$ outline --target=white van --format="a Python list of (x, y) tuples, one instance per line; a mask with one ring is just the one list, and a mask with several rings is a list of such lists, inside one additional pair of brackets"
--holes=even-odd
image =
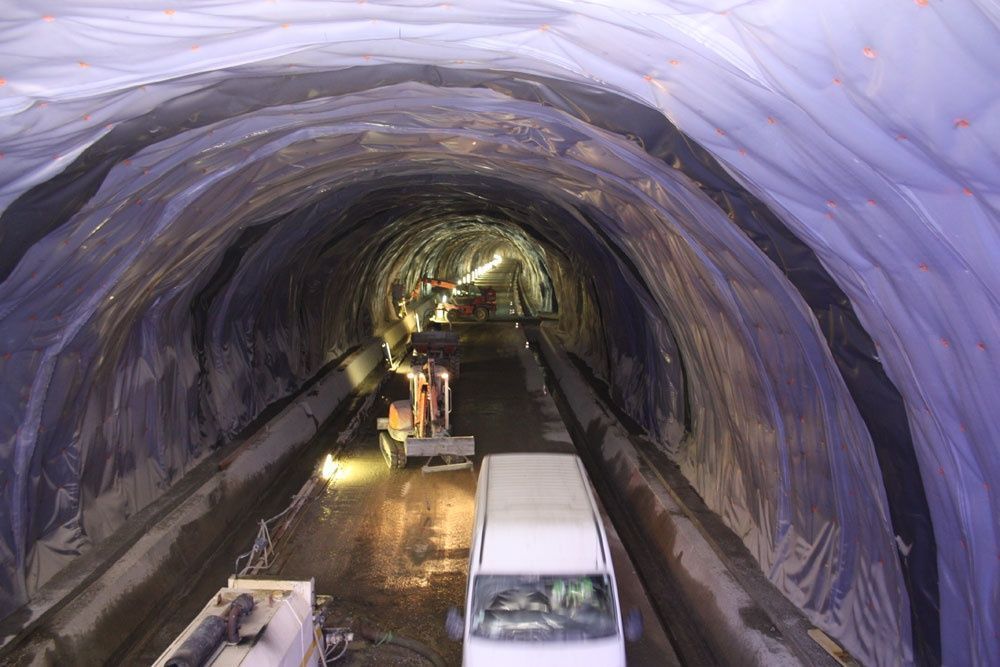
[[(624, 637), (615, 578), (608, 541), (587, 476), (579, 459), (573, 454), (504, 454), (484, 457), (478, 483), (464, 617), (455, 608), (449, 611), (447, 630), (452, 639), (463, 639), (463, 664), (467, 667), (544, 665), (548, 667), (604, 665), (616, 667), (625, 665)], [(641, 618), (630, 617), (629, 625), (641, 625)], [(642, 629), (630, 627), (630, 637)]]

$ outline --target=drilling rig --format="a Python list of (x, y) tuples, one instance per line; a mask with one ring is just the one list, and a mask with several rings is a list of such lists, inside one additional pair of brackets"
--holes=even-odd
[(389, 469), (400, 469), (406, 466), (408, 457), (429, 457), (430, 461), (421, 468), (425, 473), (469, 468), (472, 464), (469, 458), (474, 454), (475, 446), (474, 436), (455, 436), (451, 435), (452, 384), (459, 376), (458, 334), (436, 330), (413, 333), (412, 343), (415, 357), (408, 374), (408, 398), (390, 403), (388, 416), (377, 420), (380, 447)]

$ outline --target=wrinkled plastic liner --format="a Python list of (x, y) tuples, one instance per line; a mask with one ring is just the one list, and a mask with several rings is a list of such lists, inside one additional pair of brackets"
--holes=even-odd
[[(5, 69), (0, 74), (0, 277), (0, 474), (0, 610), (9, 611), (69, 560), (159, 494), (201, 457), (392, 315), (385, 296), (393, 279), (409, 283), (422, 268), (457, 276), (503, 247), (523, 259), (525, 295), (539, 311), (558, 305), (567, 344), (608, 380), (616, 399), (672, 453), (707, 501), (742, 538), (778, 587), (861, 660), (877, 665), (900, 661), (995, 664), (998, 578), (995, 424), (997, 301), (997, 116), (989, 62), (998, 27), (977, 4), (883, 8), (858, 0), (820, 8), (644, 6), (640, 15), (628, 7), (495, 6), (487, 18), (470, 7), (387, 8), (373, 2), (330, 10), (292, 1), (247, 18), (232, 8), (136, 11), (121, 21), (115, 8), (12, 9), (4, 33)], [(490, 73), (421, 67), (475, 63)], [(333, 68), (374, 62), (409, 62), (408, 66)]]

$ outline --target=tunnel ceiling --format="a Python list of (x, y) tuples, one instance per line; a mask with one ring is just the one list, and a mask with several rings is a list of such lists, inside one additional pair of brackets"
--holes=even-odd
[(854, 1), (820, 6), (788, 2), (638, 2), (625, 4), (493, 3), (488, 13), (467, 3), (199, 3), (141, 10), (109, 3), (10, 9), (0, 32), (0, 401), (0, 611), (10, 613), (71, 559), (114, 530), (259, 413), (394, 318), (389, 289), (426, 271), (456, 277), (503, 250), (522, 262), (526, 299), (538, 309), (557, 309), (563, 343), (606, 380), (615, 399), (679, 464), (709, 505), (738, 533), (776, 587), (866, 664), (999, 663), (1000, 579), (995, 405), (998, 398), (998, 144), (997, 15), (986, 3)]

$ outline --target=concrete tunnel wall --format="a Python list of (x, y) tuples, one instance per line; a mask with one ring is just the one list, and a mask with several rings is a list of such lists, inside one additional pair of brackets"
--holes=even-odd
[(998, 574), (996, 426), (987, 409), (997, 398), (997, 211), (997, 16), (983, 4), (845, 2), (836, 5), (630, 2), (623, 6), (496, 3), (487, 11), (472, 4), (192, 5), (140, 11), (112, 4), (11, 10), (0, 41), (0, 210), (0, 552), (1, 610), (10, 613), (51, 575), (154, 498), (220, 442), (393, 316), (387, 288), (395, 278), (462, 273), (504, 247), (525, 263), (528, 298), (541, 308), (557, 303), (564, 343), (607, 379), (616, 400), (672, 455), (707, 502), (738, 533), (777, 587), (866, 664), (998, 663)]

